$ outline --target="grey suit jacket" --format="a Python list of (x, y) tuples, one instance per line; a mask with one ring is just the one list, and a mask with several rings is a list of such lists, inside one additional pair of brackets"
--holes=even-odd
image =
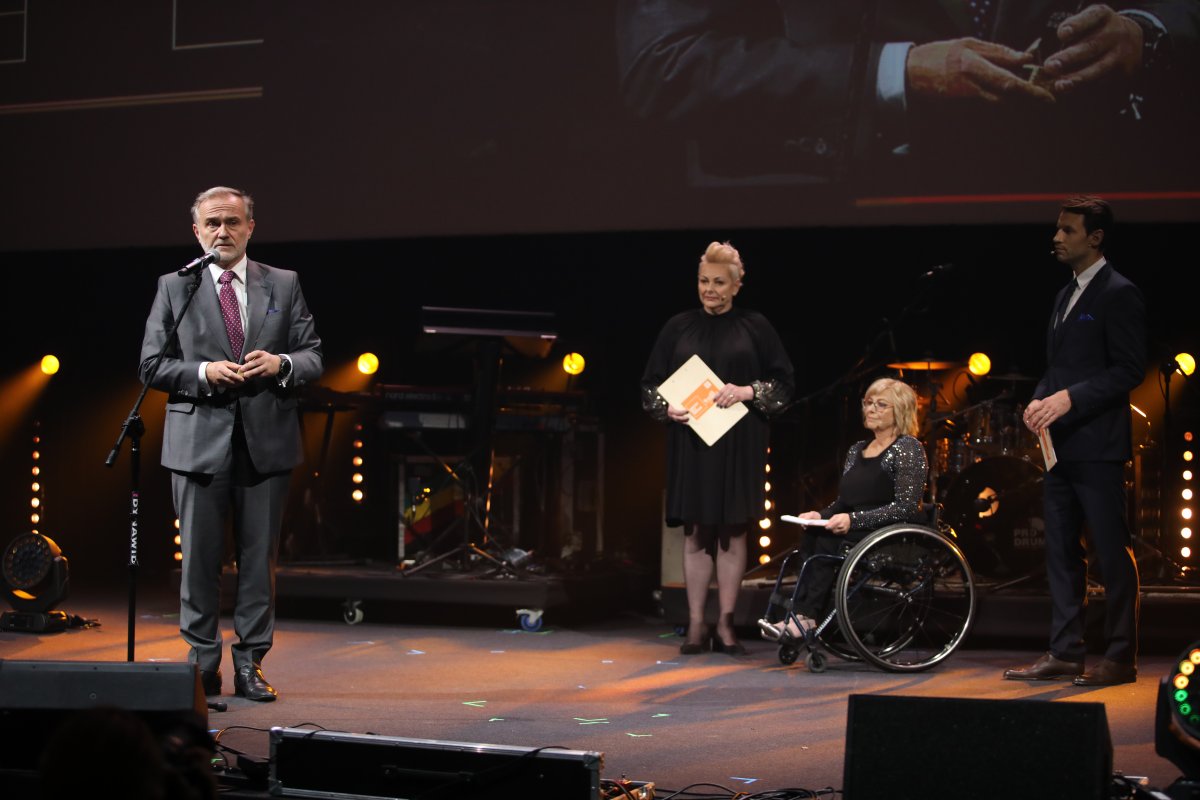
[[(264, 473), (288, 470), (303, 460), (295, 390), (323, 373), (322, 347), (295, 272), (247, 260), (247, 324), (244, 353), (259, 349), (291, 357), (293, 370), (285, 388), (274, 378), (258, 378), (235, 390), (210, 393), (200, 388), (199, 367), (205, 361), (233, 360), (213, 281), (207, 269), (190, 307), (149, 386), (169, 394), (161, 461), (170, 470), (211, 474), (220, 469), (231, 447), (235, 403), (239, 408), (250, 455), (256, 469)], [(146, 384), (155, 356), (161, 350), (174, 319), (185, 302), (192, 278), (170, 273), (160, 277), (156, 296), (146, 323), (138, 377)]]

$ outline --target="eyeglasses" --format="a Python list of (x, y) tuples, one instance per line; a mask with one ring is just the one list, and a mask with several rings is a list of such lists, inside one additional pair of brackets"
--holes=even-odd
[(863, 410), (867, 410), (873, 407), (874, 408), (879, 411), (888, 411), (892, 406), (891, 404), (885, 401), (877, 399), (870, 399), (864, 398), (861, 403)]

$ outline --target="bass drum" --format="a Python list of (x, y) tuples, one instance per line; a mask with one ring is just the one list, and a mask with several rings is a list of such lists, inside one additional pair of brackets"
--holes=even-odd
[(995, 456), (972, 464), (955, 477), (945, 495), (942, 517), (956, 531), (956, 541), (977, 577), (1001, 581), (1044, 574), (1045, 548), (1042, 503), (1042, 470), (1032, 462), (1017, 457)]

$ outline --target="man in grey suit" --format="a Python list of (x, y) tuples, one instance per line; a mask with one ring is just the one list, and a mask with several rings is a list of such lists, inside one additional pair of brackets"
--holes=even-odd
[[(291, 471), (303, 458), (295, 389), (318, 378), (323, 370), (322, 348), (296, 274), (247, 259), (246, 248), (255, 226), (252, 197), (238, 190), (220, 186), (203, 191), (192, 206), (193, 231), (202, 248), (217, 258), (195, 278), (172, 273), (161, 277), (145, 329), (139, 374), (151, 387), (169, 393), (161, 461), (172, 473), (172, 494), (180, 525), (182, 560), (180, 631), (190, 647), (189, 661), (198, 664), (207, 696), (221, 692), (220, 581), (227, 519), (232, 522), (237, 568), (237, 596), (233, 624), (238, 640), (231, 648), (236, 694), (257, 701), (273, 701), (278, 694), (262, 674), (261, 663), (272, 644), (275, 606), (274, 579), (281, 522)], [(149, 373), (196, 278), (200, 281), (191, 304), (152, 379)]]

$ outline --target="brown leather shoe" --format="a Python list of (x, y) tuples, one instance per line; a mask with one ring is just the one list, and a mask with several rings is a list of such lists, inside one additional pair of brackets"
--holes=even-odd
[(1137, 674), (1136, 664), (1124, 664), (1104, 658), (1089, 671), (1074, 678), (1073, 683), (1078, 686), (1108, 686), (1135, 682)]
[(1059, 659), (1051, 653), (1047, 652), (1028, 668), (1016, 668), (1005, 670), (1004, 679), (1029, 681), (1073, 679), (1082, 674), (1084, 670), (1084, 663)]

